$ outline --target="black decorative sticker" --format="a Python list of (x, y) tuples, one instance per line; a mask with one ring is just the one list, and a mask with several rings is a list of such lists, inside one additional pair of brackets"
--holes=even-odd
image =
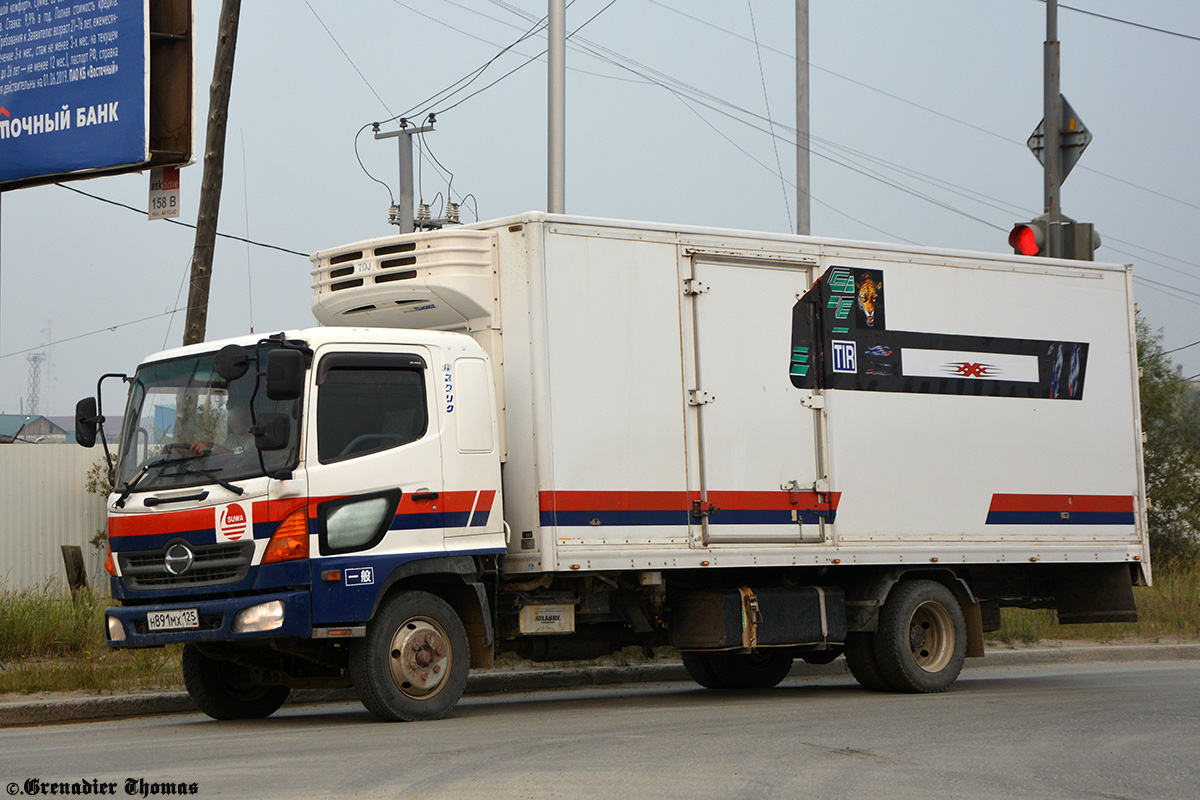
[(793, 385), (800, 388), (1082, 400), (1088, 349), (1088, 343), (887, 330), (883, 270), (831, 266), (793, 308), (792, 345), (789, 375)]

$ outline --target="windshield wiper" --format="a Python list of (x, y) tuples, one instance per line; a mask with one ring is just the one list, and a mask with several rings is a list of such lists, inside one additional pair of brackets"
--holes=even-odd
[(215, 474), (220, 468), (205, 469), (196, 467), (194, 465), (179, 471), (184, 474), (197, 474), (202, 475), (211, 479), (222, 487), (238, 495), (244, 494), (244, 488), (229, 482), (220, 477)]
[(118, 508), (123, 508), (132, 491), (145, 476), (150, 469), (174, 463), (181, 463), (202, 457), (201, 455), (189, 454), (168, 453), (146, 462), (133, 477), (120, 488), (121, 494), (113, 505)]

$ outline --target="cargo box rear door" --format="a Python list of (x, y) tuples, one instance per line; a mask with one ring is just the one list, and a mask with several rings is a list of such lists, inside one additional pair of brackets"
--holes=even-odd
[(813, 390), (794, 387), (788, 370), (808, 368), (816, 354), (792, 354), (793, 308), (811, 285), (816, 265), (799, 261), (739, 260), (693, 255), (691, 280), (685, 282), (685, 292), (690, 298), (694, 366), (693, 389), (688, 394), (691, 440), (693, 536), (702, 546), (750, 543), (812, 543), (825, 541), (831, 533), (827, 526), (832, 511), (822, 448), (823, 398)]

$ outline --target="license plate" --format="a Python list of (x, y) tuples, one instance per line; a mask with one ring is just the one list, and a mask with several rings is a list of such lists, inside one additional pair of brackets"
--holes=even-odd
[(146, 621), (148, 631), (156, 631), (199, 628), (199, 617), (197, 608), (165, 611), (152, 611), (147, 613)]

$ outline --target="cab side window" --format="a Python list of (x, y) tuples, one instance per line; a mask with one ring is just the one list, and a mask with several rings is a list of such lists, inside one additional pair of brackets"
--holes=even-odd
[(392, 448), (420, 439), (427, 431), (429, 419), (426, 398), (424, 361), (417, 355), (367, 353), (363, 354), (334, 354), (324, 357), (318, 366), (317, 435), (317, 456), (320, 463), (332, 463)]

